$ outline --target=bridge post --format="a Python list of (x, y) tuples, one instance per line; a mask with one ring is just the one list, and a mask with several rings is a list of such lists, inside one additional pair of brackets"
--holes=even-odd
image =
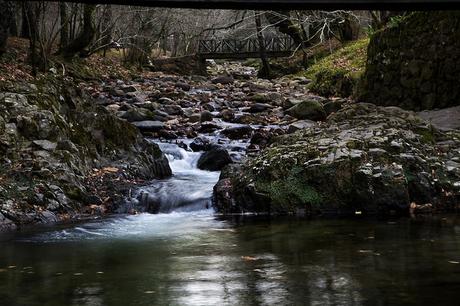
[(201, 75), (207, 76), (206, 59), (205, 57), (201, 55), (197, 55), (196, 66), (197, 64), (197, 72)]

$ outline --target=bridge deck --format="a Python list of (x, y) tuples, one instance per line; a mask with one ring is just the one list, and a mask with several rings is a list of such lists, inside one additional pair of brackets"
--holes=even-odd
[[(258, 39), (232, 40), (224, 39), (222, 40), (203, 40), (199, 41), (198, 55), (203, 58), (212, 59), (233, 59), (256, 58), (260, 57), (260, 47)], [(266, 56), (270, 58), (281, 57), (286, 57), (292, 55), (298, 47), (291, 38), (268, 38), (264, 40), (263, 44)]]

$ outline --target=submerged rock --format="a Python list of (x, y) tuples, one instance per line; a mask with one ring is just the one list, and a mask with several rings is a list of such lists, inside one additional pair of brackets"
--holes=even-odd
[[(258, 212), (281, 213), (295, 213), (299, 211), (306, 211), (311, 214), (339, 213), (350, 214), (357, 212), (364, 213), (408, 213), (410, 203), (432, 203), (435, 209), (446, 209), (453, 208), (460, 191), (460, 171), (456, 164), (448, 161), (460, 159), (460, 135), (456, 133), (445, 134), (434, 129), (413, 113), (394, 107), (378, 107), (371, 104), (357, 103), (347, 106), (331, 116), (322, 126), (310, 126), (288, 135), (274, 138), (269, 147), (243, 165), (240, 171), (224, 172), (222, 177), (225, 181), (218, 184), (215, 190), (215, 208), (224, 213)], [(449, 138), (449, 150), (441, 154), (435, 142), (442, 141), (444, 145)]]

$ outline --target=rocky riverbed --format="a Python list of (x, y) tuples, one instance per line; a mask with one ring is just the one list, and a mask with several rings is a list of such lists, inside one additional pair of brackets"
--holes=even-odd
[(223, 214), (255, 212), (277, 214), (294, 213), (310, 214), (339, 213), (407, 213), (411, 211), (456, 209), (460, 185), (460, 139), (457, 129), (438, 129), (411, 112), (394, 107), (380, 107), (340, 98), (325, 98), (312, 94), (307, 87), (309, 80), (303, 77), (285, 78), (270, 81), (257, 78), (255, 68), (234, 64), (212, 65), (209, 77), (168, 75), (160, 72), (145, 73), (131, 81), (112, 79), (75, 85), (63, 82), (61, 87), (47, 81), (40, 85), (28, 84), (10, 88), (0, 95), (2, 111), (0, 126), (3, 153), (0, 196), (2, 200), (0, 219), (1, 228), (11, 228), (18, 225), (53, 221), (116, 211), (138, 186), (155, 179), (171, 176), (171, 170), (164, 155), (153, 141), (174, 143), (188, 151), (204, 152), (197, 162), (198, 169), (223, 172), (214, 190), (214, 207)]

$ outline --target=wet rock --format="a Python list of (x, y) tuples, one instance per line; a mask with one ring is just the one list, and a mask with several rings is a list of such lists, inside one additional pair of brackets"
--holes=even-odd
[(268, 104), (264, 103), (256, 103), (252, 105), (251, 105), (248, 111), (251, 113), (258, 113), (266, 111), (272, 108), (272, 106)]
[(212, 144), (210, 140), (204, 137), (198, 137), (193, 140), (193, 141), (189, 146), (194, 152), (203, 151), (207, 151), (211, 148)]
[(47, 151), (53, 151), (56, 149), (57, 145), (57, 143), (49, 141), (50, 140), (34, 140), (32, 143), (37, 147)]
[(168, 114), (169, 115), (183, 115), (184, 112), (181, 106), (172, 104), (170, 105), (164, 105), (163, 108), (164, 112)]
[(149, 120), (145, 121), (140, 121), (132, 122), (132, 124), (136, 127), (142, 132), (156, 132), (164, 128), (164, 124), (162, 122), (158, 121), (152, 121)]
[(214, 145), (207, 151), (201, 155), (198, 161), (197, 165), (199, 169), (203, 170), (214, 171), (218, 171), (228, 164), (232, 163), (232, 160), (227, 150), (220, 146)]
[(230, 75), (221, 75), (223, 76), (219, 76), (212, 79), (211, 81), (213, 84), (217, 84), (219, 83), (223, 85), (232, 84), (234, 82), (234, 78)]
[(297, 131), (298, 130), (309, 128), (316, 126), (318, 124), (314, 121), (310, 120), (299, 120), (289, 125), (288, 128), (287, 132), (289, 133), (293, 133)]
[(224, 129), (224, 130), (220, 132), (227, 137), (231, 139), (241, 139), (248, 138), (251, 136), (253, 129), (248, 125), (244, 125), (242, 126), (232, 127)]
[(221, 111), (219, 115), (224, 121), (231, 122), (235, 117), (235, 116), (234, 112), (230, 109), (226, 109), (222, 111)]
[(213, 116), (211, 112), (209, 111), (202, 111), (200, 115), (200, 121), (203, 122), (211, 121), (213, 120)]
[(127, 86), (122, 86), (121, 89), (124, 93), (132, 93), (137, 91), (137, 88), (133, 86), (129, 85), (125, 85)]
[(324, 104), (324, 109), (327, 115), (334, 113), (340, 110), (343, 106), (345, 102), (346, 101), (342, 99), (339, 99), (335, 100), (329, 101)]
[(183, 82), (177, 82), (175, 85), (176, 88), (179, 88), (185, 91), (190, 91), (191, 89), (191, 85), (188, 84)]
[(217, 123), (211, 122), (205, 122), (203, 123), (202, 123), (199, 129), (200, 132), (203, 133), (211, 133), (221, 128)]
[(189, 121), (193, 123), (200, 122), (201, 118), (201, 114), (199, 113), (195, 113), (189, 116)]
[(127, 111), (121, 116), (120, 117), (128, 121), (128, 122), (143, 121), (152, 119), (153, 115), (151, 112), (145, 109), (139, 108), (133, 107), (135, 108), (132, 108)]
[(0, 212), (0, 232), (3, 232), (15, 230), (17, 227), (14, 222), (7, 218)]
[(326, 119), (326, 113), (321, 103), (317, 101), (313, 100), (305, 100), (293, 106), (286, 111), (286, 113), (298, 119), (307, 119), (317, 121)]

